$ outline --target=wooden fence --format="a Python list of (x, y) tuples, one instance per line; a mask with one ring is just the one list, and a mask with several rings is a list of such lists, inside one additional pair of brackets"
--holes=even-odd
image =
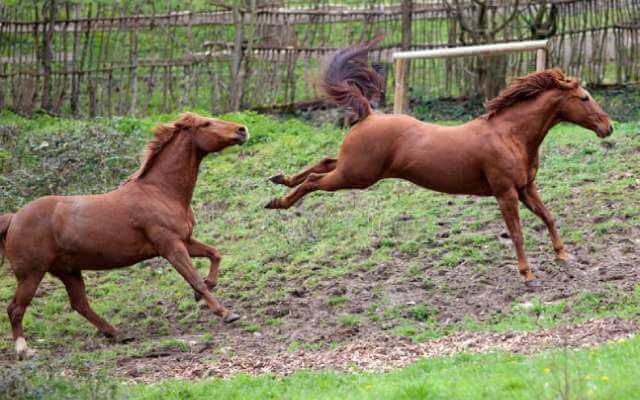
[[(140, 114), (186, 109), (205, 109), (218, 113), (245, 108), (285, 107), (319, 97), (317, 82), (322, 61), (333, 51), (379, 31), (387, 32), (386, 38), (372, 56), (392, 82), (391, 54), (395, 51), (429, 49), (457, 46), (465, 39), (456, 13), (473, 7), (473, 3), (463, 1), (459, 11), (452, 7), (452, 1), (363, 0), (359, 5), (354, 1), (205, 1), (201, 2), (169, 0), (160, 7), (155, 1), (135, 0), (101, 3), (54, 0), (36, 0), (27, 4), (14, 0), (0, 5), (0, 107), (28, 114), (40, 108), (55, 114), (86, 116)], [(530, 0), (517, 2), (518, 15), (494, 37), (494, 42), (539, 39), (540, 32), (532, 28), (533, 19), (540, 7), (553, 8), (555, 29), (548, 36), (551, 40), (549, 63), (592, 83), (623, 83), (640, 81), (640, 0), (552, 0), (544, 2)], [(464, 59), (414, 60), (405, 76), (413, 96), (459, 96), (475, 93), (472, 64)], [(535, 57), (527, 54), (508, 55), (507, 76), (514, 76), (535, 69)], [(492, 10), (514, 6), (514, 1), (496, 1)]]

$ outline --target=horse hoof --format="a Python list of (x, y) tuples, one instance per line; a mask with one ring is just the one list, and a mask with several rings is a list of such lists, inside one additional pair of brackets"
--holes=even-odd
[(230, 324), (240, 319), (241, 317), (237, 314), (232, 312), (227, 315), (227, 316), (223, 318), (223, 322), (226, 324)]
[(556, 256), (556, 262), (563, 265), (566, 265), (576, 261), (575, 255), (574, 257), (573, 255), (566, 253), (563, 254), (558, 256)]
[(37, 351), (35, 349), (27, 348), (26, 349), (16, 354), (18, 360), (21, 361), (28, 360), (33, 358), (37, 355)]
[(279, 199), (277, 198), (275, 198), (271, 200), (263, 207), (266, 209), (275, 209), (279, 208)]
[(23, 360), (31, 358), (36, 355), (36, 350), (29, 348), (24, 337), (20, 337), (16, 340), (15, 345), (16, 355), (18, 360)]
[(281, 173), (270, 177), (269, 180), (270, 181), (275, 184), (279, 184), (284, 185), (285, 183), (285, 176)]
[(541, 288), (543, 285), (542, 281), (538, 279), (531, 279), (533, 280), (525, 281), (525, 286), (531, 289), (534, 289)]

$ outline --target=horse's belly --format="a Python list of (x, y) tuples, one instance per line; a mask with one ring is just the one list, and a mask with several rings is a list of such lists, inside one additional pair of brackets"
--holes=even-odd
[(446, 177), (433, 175), (431, 176), (420, 175), (416, 176), (401, 177), (415, 184), (428, 189), (449, 194), (465, 194), (483, 196), (493, 195), (488, 184), (480, 179), (474, 180), (462, 180), (453, 178), (447, 179)]
[(485, 196), (492, 194), (490, 187), (483, 174), (481, 169), (471, 163), (448, 163), (438, 164), (423, 160), (418, 161), (405, 164), (403, 169), (398, 170), (395, 176), (409, 181), (415, 184), (431, 190), (452, 194), (465, 194)]
[(132, 226), (125, 209), (109, 208), (101, 205), (68, 204), (55, 211), (53, 222), (57, 250), (56, 264), (61, 266), (65, 263), (67, 267), (90, 269), (106, 269), (127, 266), (148, 258), (155, 256), (155, 250), (142, 231)]

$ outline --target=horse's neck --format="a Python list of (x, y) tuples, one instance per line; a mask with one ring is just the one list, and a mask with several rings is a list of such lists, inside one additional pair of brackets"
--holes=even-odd
[(190, 205), (197, 179), (199, 168), (203, 155), (199, 153), (197, 149), (193, 144), (189, 135), (177, 135), (161, 152), (157, 157), (150, 169), (144, 176), (142, 180), (143, 184), (156, 187), (162, 195), (180, 203), (187, 209)]
[(517, 104), (496, 117), (502, 124), (506, 125), (506, 130), (511, 134), (527, 148), (530, 153), (537, 153), (539, 147), (551, 128), (559, 122), (558, 113), (558, 106), (561, 99), (556, 93), (550, 92), (541, 94), (534, 100), (529, 102)]

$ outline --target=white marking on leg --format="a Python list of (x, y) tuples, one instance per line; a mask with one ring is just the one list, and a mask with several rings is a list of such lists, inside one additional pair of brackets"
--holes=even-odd
[(27, 352), (28, 348), (26, 341), (24, 337), (18, 337), (15, 342), (15, 346), (17, 355), (21, 356)]

